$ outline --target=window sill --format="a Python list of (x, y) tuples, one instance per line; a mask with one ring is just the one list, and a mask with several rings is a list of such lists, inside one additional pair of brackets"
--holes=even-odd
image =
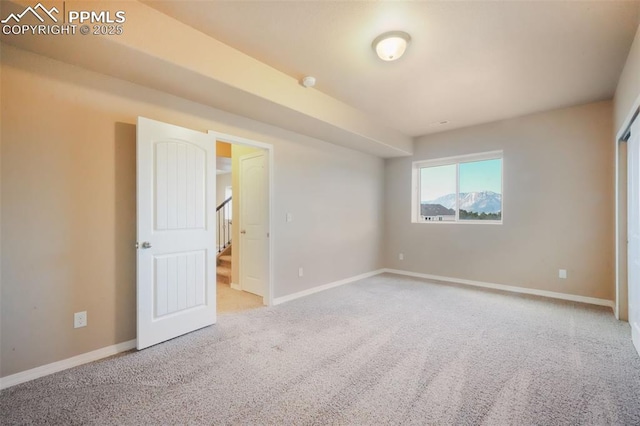
[(465, 225), (477, 224), (486, 225), (502, 225), (504, 221), (413, 221), (410, 223), (417, 224), (434, 224), (443, 225), (441, 224), (454, 225), (458, 224)]

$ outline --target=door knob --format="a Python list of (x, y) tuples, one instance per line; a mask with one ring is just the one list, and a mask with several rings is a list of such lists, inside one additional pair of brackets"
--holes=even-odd
[(152, 245), (148, 242), (143, 242), (141, 247), (144, 249), (147, 249), (152, 247)]

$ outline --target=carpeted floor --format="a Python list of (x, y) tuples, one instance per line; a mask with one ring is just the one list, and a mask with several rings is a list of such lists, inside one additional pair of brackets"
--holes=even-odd
[(217, 283), (217, 314), (223, 314), (242, 311), (259, 308), (264, 306), (263, 302), (263, 298), (254, 294), (239, 290), (232, 289), (229, 284)]
[(381, 275), (277, 306), (219, 316), (219, 324), (157, 346), (72, 369), (2, 391), (0, 395), (1, 424), (128, 424), (132, 425), (177, 424), (395, 425), (406, 424), (464, 425), (640, 425), (640, 358), (631, 345), (629, 324), (616, 321), (609, 309), (572, 303), (437, 284), (391, 275)]

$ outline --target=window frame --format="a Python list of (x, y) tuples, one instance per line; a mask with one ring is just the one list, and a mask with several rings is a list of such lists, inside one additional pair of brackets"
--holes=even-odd
[[(435, 223), (440, 224), (471, 224), (502, 225), (504, 220), (504, 155), (503, 150), (495, 150), (486, 152), (417, 161), (412, 162), (412, 171), (411, 222), (419, 224)], [(498, 159), (502, 160), (501, 175), (501, 189), (502, 193), (501, 220), (459, 220), (459, 214), (460, 172), (460, 164), (465, 163), (489, 160), (495, 160)], [(455, 220), (449, 221), (428, 221), (423, 218), (421, 214), (421, 188), (420, 169), (425, 168), (443, 166), (456, 165), (456, 193)]]

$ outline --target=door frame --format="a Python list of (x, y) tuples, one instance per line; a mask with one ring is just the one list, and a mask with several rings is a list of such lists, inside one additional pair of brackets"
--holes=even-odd
[(208, 134), (213, 135), (217, 141), (246, 146), (262, 149), (266, 151), (267, 183), (268, 211), (267, 232), (269, 233), (268, 244), (268, 264), (267, 282), (263, 298), (263, 303), (267, 306), (273, 306), (274, 294), (274, 240), (275, 236), (273, 223), (274, 217), (273, 213), (274, 175), (274, 146), (268, 143), (260, 142), (250, 139), (220, 132), (209, 130)]
[(635, 114), (636, 119), (631, 124), (627, 141), (627, 161), (628, 165), (627, 172), (628, 178), (627, 183), (628, 195), (627, 199), (628, 223), (627, 233), (628, 237), (627, 242), (628, 251), (627, 258), (627, 279), (628, 311), (629, 323), (631, 327), (632, 340), (637, 352), (640, 356), (640, 307), (638, 303), (640, 299), (640, 265), (639, 260), (640, 238), (638, 226), (640, 204), (638, 198), (640, 174), (640, 133), (640, 122), (637, 118), (640, 114), (640, 107)]
[[(626, 243), (621, 246), (621, 237), (620, 232), (621, 226), (624, 226), (625, 232), (623, 236), (623, 241), (627, 241), (627, 233), (626, 228), (628, 219), (627, 216), (627, 175), (626, 166), (624, 167), (625, 173), (625, 177), (620, 175), (620, 144), (623, 143), (622, 139), (627, 129), (630, 125), (635, 113), (640, 107), (640, 94), (635, 101), (628, 112), (620, 128), (616, 130), (615, 145), (615, 170), (614, 174), (615, 202), (615, 287), (615, 306), (614, 313), (617, 320), (626, 320), (625, 316), (621, 316), (621, 306), (626, 306), (625, 312), (628, 308), (628, 291), (624, 291), (624, 293), (627, 297), (622, 297), (623, 290), (628, 290), (627, 276), (628, 272), (626, 259), (628, 255)], [(620, 177), (625, 181), (624, 187), (620, 187)], [(623, 217), (624, 224), (621, 224), (621, 213)]]

